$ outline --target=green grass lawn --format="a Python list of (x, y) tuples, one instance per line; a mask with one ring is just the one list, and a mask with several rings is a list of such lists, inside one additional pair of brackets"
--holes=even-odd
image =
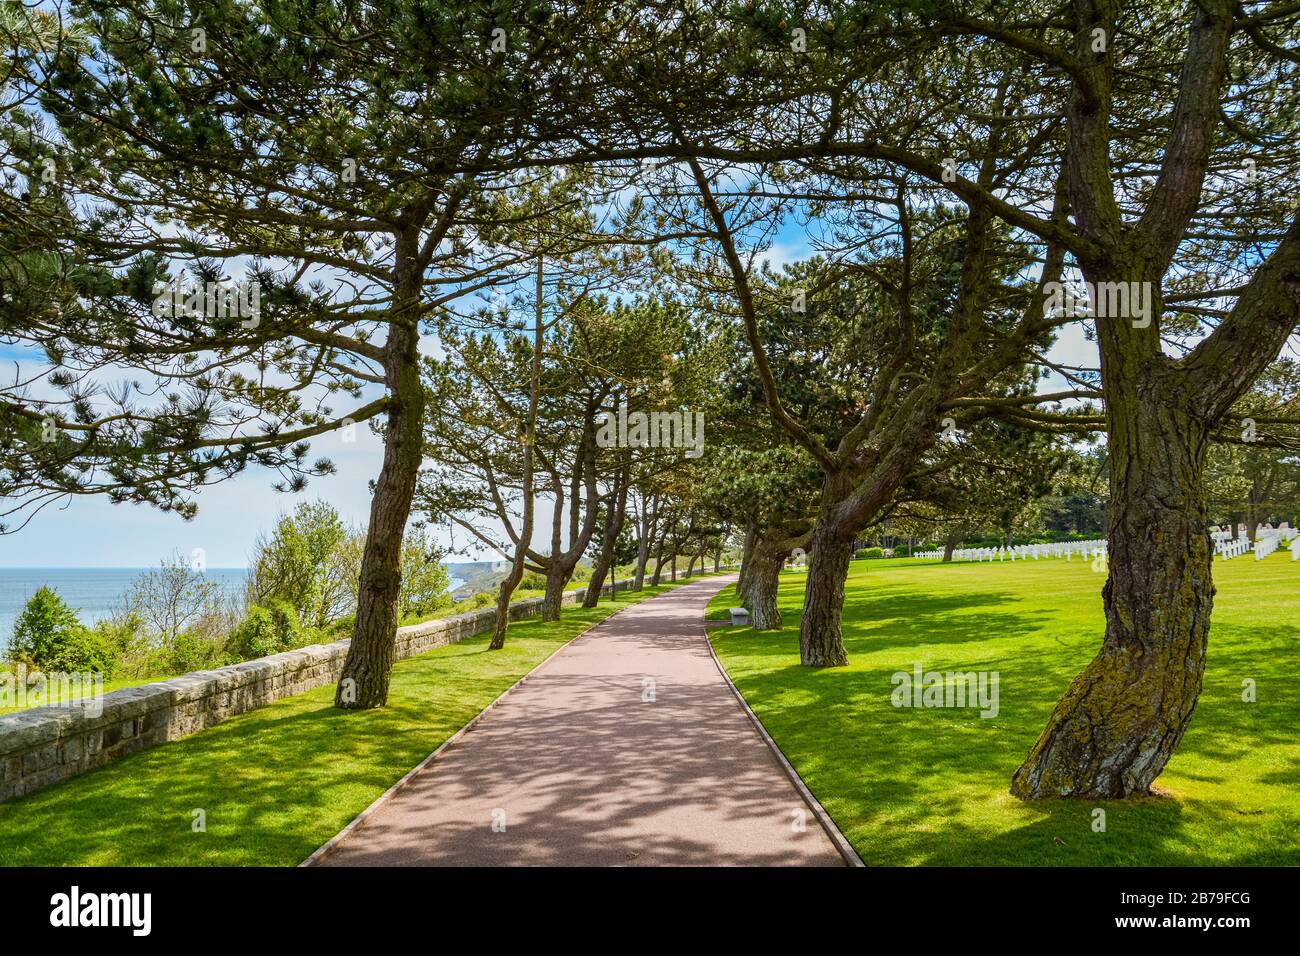
[[(850, 663), (844, 668), (812, 669), (799, 666), (797, 629), (804, 575), (784, 574), (780, 594), (785, 630), (760, 634), (743, 627), (712, 630), (713, 643), (730, 676), (782, 749), (868, 865), (1300, 865), (1300, 568), (1284, 551), (1258, 563), (1249, 555), (1215, 564), (1216, 598), (1204, 689), (1192, 722), (1176, 754), (1155, 784), (1161, 795), (1134, 801), (1019, 801), (1008, 794), (1009, 782), (1066, 686), (1098, 650), (1104, 627), (1100, 589), (1104, 579), (1083, 560), (948, 564), (918, 558), (853, 562), (846, 590), (845, 637)], [(918, 663), (927, 671), (997, 671), (1000, 675), (1000, 712), (987, 720), (974, 709), (893, 707), (891, 676)], [(710, 605), (710, 617), (723, 617), (736, 598), (729, 586)], [(1257, 702), (1241, 701), (1245, 678), (1256, 681)], [(1106, 809), (1106, 832), (1093, 832), (1093, 809)]]
[[(621, 608), (672, 587), (667, 584), (635, 594), (624, 592), (595, 609), (565, 608), (562, 621), (546, 625), (534, 619), (512, 624), (505, 649), (489, 652), (485, 635), (399, 662), (394, 667), (388, 707), (371, 711), (335, 710), (333, 684), (244, 714), (185, 739), (142, 752), (30, 796), (0, 804), (0, 865), (296, 865), (510, 686), (566, 642)], [(205, 810), (206, 832), (192, 831), (192, 810)]]

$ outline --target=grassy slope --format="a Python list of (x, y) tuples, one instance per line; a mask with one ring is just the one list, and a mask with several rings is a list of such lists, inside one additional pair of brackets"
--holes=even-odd
[[(1281, 552), (1258, 564), (1249, 556), (1214, 564), (1217, 594), (1203, 695), (1184, 741), (1157, 784), (1162, 796), (1127, 802), (1017, 801), (1006, 792), (1011, 778), (1065, 687), (1097, 650), (1104, 624), (1100, 594), (1102, 577), (1081, 560), (942, 565), (918, 559), (853, 562), (847, 589), (845, 638), (851, 663), (847, 668), (816, 670), (799, 667), (797, 625), (804, 579), (796, 573), (783, 577), (780, 601), (787, 627), (781, 632), (756, 633), (746, 628), (713, 630), (714, 645), (737, 686), (868, 865), (1089, 865), (1300, 864), (1300, 567)], [(918, 662), (927, 670), (997, 670), (1001, 676), (999, 715), (983, 720), (976, 710), (893, 708), (891, 675)], [(710, 605), (710, 617), (722, 617), (736, 599), (728, 587)], [(1245, 677), (1257, 681), (1257, 703), (1240, 700)], [(1092, 832), (1092, 810), (1106, 808), (1106, 833)]]
[[(0, 865), (293, 865), (301, 861), (518, 679), (569, 640), (619, 609), (671, 586), (665, 585), (635, 594), (625, 593), (591, 611), (566, 607), (561, 623), (544, 625), (535, 619), (512, 624), (505, 649), (489, 653), (486, 635), (396, 663), (387, 708), (348, 713), (333, 708), (333, 684), (246, 713), (193, 736), (140, 753), (19, 800), (0, 804)], [(192, 810), (206, 812), (206, 832), (192, 832)]]

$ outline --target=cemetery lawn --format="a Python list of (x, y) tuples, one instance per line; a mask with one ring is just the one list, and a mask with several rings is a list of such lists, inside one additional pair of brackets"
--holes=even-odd
[[(373, 711), (344, 711), (333, 708), (334, 684), (250, 711), (187, 738), (141, 752), (24, 798), (0, 804), (0, 866), (297, 865), (515, 682), (569, 640), (624, 607), (674, 586), (666, 584), (634, 594), (625, 592), (591, 610), (566, 606), (561, 622), (544, 624), (535, 619), (512, 623), (504, 650), (488, 651), (486, 634), (396, 663), (387, 707)], [(205, 811), (207, 832), (194, 832), (192, 810)]]
[[(853, 561), (846, 590), (844, 633), (850, 664), (844, 668), (810, 669), (799, 665), (798, 626), (804, 579), (800, 572), (784, 573), (779, 597), (785, 628), (777, 633), (730, 627), (710, 629), (714, 648), (741, 693), (867, 865), (1300, 865), (1300, 566), (1283, 550), (1257, 563), (1251, 554), (1214, 565), (1216, 596), (1203, 693), (1183, 741), (1155, 785), (1159, 795), (1132, 801), (1042, 801), (1027, 805), (1008, 795), (1009, 782), (1062, 693), (1100, 646), (1104, 625), (1100, 588), (1104, 578), (1081, 559), (944, 564), (923, 558)], [(897, 708), (891, 705), (892, 675), (920, 663), (924, 671), (999, 671), (1000, 712), (987, 720), (975, 709)], [(725, 617), (736, 596), (729, 586), (709, 606), (709, 618)], [(1256, 682), (1257, 702), (1243, 703), (1243, 679)], [(1093, 832), (1093, 810), (1105, 809), (1105, 832)]]

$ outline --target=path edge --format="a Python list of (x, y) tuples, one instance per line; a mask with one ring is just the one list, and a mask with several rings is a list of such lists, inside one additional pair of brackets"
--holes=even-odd
[(300, 868), (313, 867), (368, 818), (389, 801), (420, 772), (429, 766), (458, 740), (473, 729), (491, 711), (513, 692), (543, 668), (556, 656), (576, 641), (641, 602), (639, 601), (618, 609), (613, 613), (577, 634), (556, 649), (510, 686), (417, 765), (411, 769), (355, 817), (342, 829), (296, 866)]
[(849, 868), (866, 868), (865, 863), (803, 780), (742, 695), (721, 663), (707, 629), (703, 629), (704, 640), (709, 649), (712, 660), (735, 698), (793, 786), (807, 805)]

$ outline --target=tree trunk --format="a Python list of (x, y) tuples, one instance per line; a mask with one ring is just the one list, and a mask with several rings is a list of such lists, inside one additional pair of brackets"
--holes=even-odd
[(560, 619), (564, 591), (572, 572), (572, 568), (566, 569), (563, 563), (552, 556), (546, 567), (545, 589), (541, 612), (541, 621), (546, 622), (552, 622)]
[(1213, 596), (1207, 509), (1201, 482), (1208, 437), (1207, 427), (1189, 415), (1190, 399), (1147, 380), (1139, 390), (1133, 370), (1112, 370), (1107, 387), (1108, 430), (1112, 464), (1108, 578), (1103, 591), (1107, 629), (1100, 653), (1072, 683), (1012, 783), (1012, 794), (1024, 799), (1059, 795), (1097, 799), (1147, 794), (1179, 742), (1191, 718), (1201, 688)]
[(653, 522), (649, 500), (643, 497), (641, 503), (638, 527), (638, 550), (633, 587), (634, 592), (643, 590), (646, 569), (649, 558), (650, 541), (653, 528)]
[(713, 570), (715, 574), (720, 572), (721, 567), (722, 552), (720, 548), (714, 555)]
[(493, 634), (488, 646), (488, 650), (501, 650), (504, 646), (510, 621), (509, 608), (512, 596), (524, 574), (528, 548), (533, 533), (535, 504), (534, 485), (537, 408), (539, 399), (544, 330), (543, 261), (539, 256), (537, 267), (533, 344), (530, 374), (529, 401), (522, 438), (525, 452), (521, 492), (523, 500), (522, 519), (518, 545), (507, 577), (500, 583)]
[(750, 525), (746, 530), (743, 544), (738, 578), (735, 588), (738, 603), (744, 606), (748, 606), (747, 594), (748, 580), (752, 570), (752, 557), (757, 534), (755, 526)]
[(401, 546), (423, 456), (424, 393), (418, 367), (418, 333), (413, 323), (393, 321), (385, 348), (385, 373), (390, 396), (383, 462), (373, 495), (358, 588), (358, 601), (351, 641), (336, 691), (335, 706), (344, 709), (378, 708), (386, 704), (398, 622), (398, 602), (401, 585)]
[(842, 639), (841, 620), (847, 574), (853, 546), (853, 533), (841, 534), (820, 519), (813, 533), (805, 592), (804, 611), (800, 629), (800, 643), (801, 663), (806, 666), (842, 666), (848, 664), (847, 653)]
[(651, 587), (656, 587), (660, 584), (663, 561), (663, 554), (666, 535), (660, 538), (657, 544), (655, 558), (655, 569), (651, 581)]
[(620, 474), (616, 482), (613, 498), (607, 508), (597, 559), (587, 589), (583, 604), (583, 608), (595, 608), (598, 604), (605, 579), (614, 563), (614, 554), (618, 538), (622, 531), (626, 515), (627, 489), (626, 474)]
[(953, 554), (957, 545), (961, 539), (960, 532), (954, 531), (949, 533), (946, 539), (943, 558), (943, 562), (951, 562), (953, 559)]
[(753, 570), (749, 581), (746, 606), (750, 608), (751, 626), (755, 631), (780, 629), (783, 624), (777, 601), (780, 574), (786, 555), (778, 548), (760, 542), (753, 554)]

